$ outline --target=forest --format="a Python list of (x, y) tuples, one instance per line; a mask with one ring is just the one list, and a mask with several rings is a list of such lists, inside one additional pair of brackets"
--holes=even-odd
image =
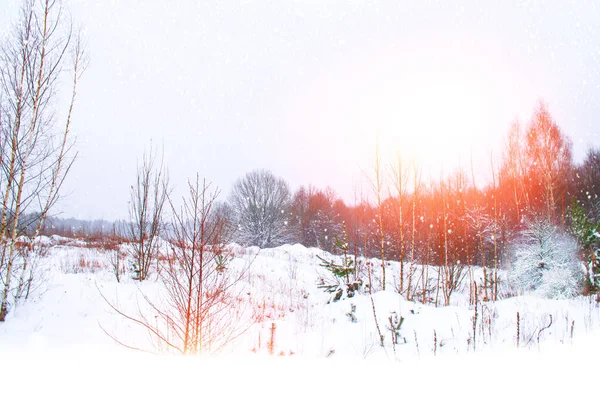
[[(267, 170), (255, 170), (241, 177), (224, 200), (215, 193), (211, 212), (224, 230), (218, 239), (246, 246), (256, 246), (262, 249), (297, 243), (336, 254), (348, 254), (355, 260), (377, 258), (383, 267), (387, 261), (399, 261), (400, 269), (394, 289), (410, 298), (415, 295), (418, 265), (443, 267), (455, 287), (463, 280), (471, 265), (489, 269), (489, 286), (496, 288), (490, 296), (497, 298), (497, 269), (514, 269), (524, 262), (542, 264), (553, 257), (547, 251), (567, 242), (578, 242), (568, 253), (567, 265), (585, 260), (585, 275), (571, 294), (597, 292), (600, 278), (598, 265), (600, 208), (600, 150), (590, 147), (580, 164), (573, 160), (571, 140), (560, 128), (545, 104), (541, 100), (527, 123), (514, 122), (506, 134), (500, 156), (490, 154), (491, 175), (484, 186), (476, 184), (474, 166), (457, 169), (435, 179), (423, 179), (422, 166), (398, 156), (395, 160), (383, 160), (376, 147), (374, 161), (364, 177), (369, 192), (355, 193), (353, 201), (345, 201), (336, 194), (335, 187), (317, 188), (309, 184), (292, 191), (286, 180)], [(135, 240), (170, 231), (176, 225), (165, 216), (176, 208), (164, 206), (171, 201), (166, 167), (158, 164), (158, 153), (150, 150), (140, 163), (137, 184), (131, 188), (130, 220), (111, 225), (108, 221), (80, 222), (49, 218), (42, 233), (86, 238), (113, 234)], [(521, 254), (525, 246), (533, 253), (534, 261), (529, 260)], [(356, 278), (364, 274), (358, 261), (353, 272)]]
[(475, 265), (496, 269), (510, 266), (515, 247), (532, 227), (543, 224), (553, 232), (569, 235), (579, 241), (578, 257), (588, 262), (586, 290), (597, 287), (597, 266), (599, 208), (600, 150), (590, 147), (583, 161), (575, 164), (572, 153), (572, 142), (559, 126), (544, 103), (540, 102), (527, 123), (514, 122), (507, 133), (501, 155), (489, 158), (492, 174), (483, 188), (476, 185), (473, 168), (457, 169), (436, 179), (423, 180), (421, 166), (398, 157), (391, 162), (381, 160), (377, 148), (371, 171), (364, 177), (372, 192), (356, 194), (353, 202), (349, 203), (336, 196), (335, 188), (318, 189), (311, 186), (301, 187), (292, 194), (284, 180), (267, 171), (253, 171), (237, 181), (224, 207), (223, 213), (233, 227), (233, 239), (243, 245), (271, 247), (287, 243), (300, 243), (308, 247), (316, 247), (332, 252), (339, 252), (338, 238), (347, 243), (349, 253), (359, 256), (399, 261), (401, 266), (413, 264), (460, 267)]

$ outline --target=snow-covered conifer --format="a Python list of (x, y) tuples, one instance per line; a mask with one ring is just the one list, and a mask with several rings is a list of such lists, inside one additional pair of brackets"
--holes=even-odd
[(578, 256), (578, 248), (575, 239), (563, 232), (557, 227), (550, 223), (546, 218), (536, 220), (526, 221), (526, 229), (522, 231), (519, 239), (512, 248), (513, 255), (510, 276), (510, 280), (513, 286), (524, 291), (534, 291), (540, 295), (553, 298), (572, 297), (581, 292), (583, 274), (582, 265)]

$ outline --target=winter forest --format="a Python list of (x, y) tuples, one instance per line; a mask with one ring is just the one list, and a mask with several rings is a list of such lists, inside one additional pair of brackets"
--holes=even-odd
[[(507, 120), (501, 146), (490, 150), (486, 166), (470, 160), (435, 174), (427, 173), (427, 157), (416, 158), (375, 145), (367, 149), (368, 162), (351, 197), (338, 195), (349, 190), (334, 183), (320, 188), (308, 181), (295, 188), (274, 168), (238, 169), (234, 160), (228, 165), (239, 174), (229, 191), (223, 191), (202, 171), (189, 170), (184, 187), (176, 186), (164, 149), (148, 140), (142, 153), (130, 155), (137, 161), (125, 198), (129, 218), (87, 221), (55, 210), (66, 195), (63, 184), (78, 170), (78, 131), (74, 130), (81, 84), (94, 57), (83, 32), (68, 16), (66, 5), (57, 0), (22, 0), (17, 17), (0, 45), (0, 70), (0, 374), (27, 398), (61, 391), (54, 362), (67, 370), (67, 397), (79, 398), (99, 376), (107, 383), (95, 395), (101, 398), (129, 393), (151, 398), (192, 393), (187, 382), (197, 373), (206, 378), (206, 392), (217, 393), (230, 384), (222, 376), (232, 372), (244, 378), (244, 388), (226, 388), (227, 395), (257, 394), (266, 373), (284, 385), (293, 384), (293, 377), (308, 370), (309, 384), (298, 391), (304, 395), (333, 394), (332, 383), (346, 379), (347, 362), (366, 381), (355, 390), (361, 395), (388, 395), (398, 390), (384, 384), (406, 376), (406, 392), (418, 394), (429, 375), (443, 376), (439, 394), (476, 363), (487, 365), (489, 374), (504, 373), (503, 364), (519, 365), (508, 374), (529, 393), (540, 393), (519, 375), (535, 369), (540, 376), (589, 378), (600, 328), (600, 147), (590, 144), (582, 160), (575, 159), (571, 134), (563, 130), (549, 103), (540, 98), (526, 120)], [(21, 370), (26, 367), (42, 384), (39, 388), (27, 389)], [(145, 382), (139, 390), (119, 382), (131, 373)], [(487, 391), (483, 372), (474, 372), (476, 385)], [(162, 382), (148, 382), (147, 375), (159, 370)], [(560, 365), (576, 366), (571, 372), (557, 371)], [(483, 170), (490, 172), (483, 181), (475, 177)], [(82, 365), (93, 373), (85, 374), (73, 365)], [(502, 388), (497, 395), (508, 396), (511, 388)]]

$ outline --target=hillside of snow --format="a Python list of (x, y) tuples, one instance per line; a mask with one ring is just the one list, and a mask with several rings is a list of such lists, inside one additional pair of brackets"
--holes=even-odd
[[(127, 272), (118, 283), (111, 266), (113, 251), (66, 239), (48, 238), (48, 249), (38, 263), (38, 275), (43, 278), (29, 299), (14, 307), (5, 322), (0, 324), (0, 377), (10, 383), (8, 392), (17, 394), (32, 376), (37, 383), (31, 393), (61, 393), (67, 397), (89, 392), (99, 398), (115, 393), (120, 397), (128, 393), (154, 398), (190, 394), (192, 389), (225, 395), (276, 397), (277, 389), (284, 386), (295, 395), (364, 396), (408, 393), (456, 397), (451, 393), (461, 391), (461, 397), (506, 397), (521, 383), (533, 393), (572, 394), (571, 388), (587, 394), (583, 384), (600, 352), (595, 344), (600, 337), (600, 309), (592, 297), (580, 297), (569, 300), (548, 300), (527, 295), (470, 305), (464, 289), (453, 297), (452, 306), (441, 307), (404, 300), (389, 284), (387, 290), (370, 294), (364, 290), (335, 302), (320, 286), (332, 277), (316, 257), (332, 258), (322, 251), (297, 245), (266, 249), (232, 247), (235, 257), (229, 268), (247, 269), (238, 289), (240, 316), (229, 323), (241, 325), (241, 334), (216, 356), (182, 357), (145, 354), (122, 345), (164, 354), (148, 330), (114, 310), (153, 321), (156, 317), (144, 300), (165, 301), (156, 273), (144, 283), (133, 280)], [(551, 383), (552, 377), (566, 381), (576, 378), (582, 384), (557, 387)], [(392, 262), (387, 266), (389, 283), (397, 278), (399, 264)], [(498, 380), (510, 379), (508, 387), (490, 388)], [(396, 331), (392, 326), (402, 317), (403, 322)], [(376, 326), (383, 334), (383, 348)]]

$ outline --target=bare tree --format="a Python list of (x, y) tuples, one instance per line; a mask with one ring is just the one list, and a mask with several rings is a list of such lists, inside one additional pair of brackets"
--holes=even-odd
[(383, 216), (384, 210), (382, 199), (383, 185), (383, 174), (381, 168), (381, 158), (379, 146), (379, 142), (377, 140), (375, 152), (375, 158), (373, 166), (373, 178), (368, 178), (373, 191), (374, 191), (376, 198), (376, 204), (375, 204), (377, 212), (376, 219), (377, 217), (378, 244), (377, 242), (381, 264), (381, 274), (382, 290), (385, 291), (386, 285), (385, 251), (386, 245), (385, 237), (384, 220)]
[[(0, 321), (4, 321), (8, 312), (11, 293), (17, 298), (23, 293), (28, 293), (33, 277), (32, 270), (27, 271), (27, 255), (16, 251), (18, 236), (33, 227), (33, 239), (39, 234), (50, 209), (58, 201), (60, 189), (75, 158), (70, 131), (78, 81), (86, 66), (84, 47), (80, 36), (75, 33), (71, 22), (66, 19), (60, 0), (25, 0), (21, 9), (20, 18), (10, 35), (0, 49), (0, 185), (2, 196), (0, 223), (0, 275), (2, 279), (2, 296), (0, 310)], [(71, 55), (72, 93), (67, 112), (66, 120), (61, 129), (56, 127), (56, 108), (59, 80), (69, 61)], [(37, 216), (24, 225), (21, 220), (26, 212)], [(17, 288), (13, 288), (11, 280), (15, 276), (19, 277)], [(30, 239), (26, 247), (32, 251), (36, 241)]]
[(301, 186), (293, 197), (290, 208), (292, 220), (292, 227), (294, 230), (298, 241), (305, 246), (310, 247), (317, 247), (330, 252), (336, 251), (334, 236), (342, 231), (343, 227), (336, 209), (335, 205), (338, 200), (333, 189), (319, 190), (311, 186), (307, 188)]
[(235, 183), (229, 198), (229, 202), (235, 214), (235, 218), (238, 228), (234, 239), (238, 241), (243, 245), (256, 246), (263, 248), (276, 246), (284, 244), (292, 237), (290, 227), (288, 223), (289, 217), (287, 213), (290, 201), (290, 191), (288, 185), (283, 179), (275, 177), (271, 172), (264, 170), (258, 170), (249, 173)]
[(524, 135), (522, 132), (521, 126), (517, 120), (511, 126), (506, 141), (501, 168), (499, 176), (502, 180), (499, 185), (505, 185), (512, 194), (512, 205), (517, 221), (521, 220), (522, 207), (524, 202), (526, 208), (529, 208), (529, 199), (527, 191), (525, 189), (524, 179), (525, 171), (524, 146), (522, 142)]
[(574, 193), (579, 203), (583, 205), (586, 211), (591, 213), (591, 217), (595, 220), (600, 220), (600, 148), (596, 147), (592, 147), (587, 150), (584, 160), (576, 168), (574, 172), (575, 179), (574, 186)]
[[(493, 158), (491, 155), (490, 157), (492, 176), (492, 187), (494, 203), (493, 210), (494, 208), (494, 214), (492, 228), (492, 238), (494, 250), (493, 255), (493, 269), (494, 269), (491, 288), (492, 292), (492, 298), (495, 302), (497, 299), (498, 277), (498, 213), (498, 193), (496, 181), (496, 176), (497, 172), (493, 162)], [(487, 287), (487, 282), (484, 282), (486, 289)], [(484, 271), (485, 274), (485, 268)]]
[(409, 173), (408, 168), (406, 168), (405, 163), (400, 154), (398, 152), (396, 159), (396, 165), (392, 165), (392, 173), (393, 183), (397, 193), (398, 199), (397, 198), (398, 215), (399, 237), (399, 261), (400, 265), (399, 278), (399, 283), (398, 292), (402, 295), (404, 286), (404, 265), (406, 250), (404, 234), (404, 208), (403, 208), (407, 190)]
[(203, 181), (197, 176), (195, 180), (188, 183), (188, 193), (179, 209), (169, 196), (168, 199), (173, 217), (169, 240), (171, 244), (167, 259), (169, 263), (168, 268), (161, 270), (160, 276), (164, 291), (164, 302), (160, 303), (143, 296), (150, 309), (149, 313), (134, 316), (128, 315), (109, 302), (110, 306), (120, 315), (145, 327), (157, 341), (157, 349), (183, 354), (216, 353), (244, 332), (253, 320), (252, 316), (246, 315), (240, 295), (243, 288), (241, 281), (250, 264), (234, 267), (230, 265), (233, 258), (226, 245), (229, 240), (227, 223), (220, 215), (214, 215), (215, 201), (218, 195), (218, 190), (212, 191), (209, 183)]
[(421, 187), (421, 172), (415, 161), (413, 161), (413, 189), (411, 205), (411, 247), (410, 258), (409, 279), (408, 281), (406, 298), (411, 300), (411, 293), (412, 278), (415, 270), (416, 254), (415, 252), (416, 248), (415, 238), (417, 233), (416, 224), (417, 217), (416, 212), (416, 206), (420, 195)]
[[(562, 196), (563, 187), (569, 172), (572, 168), (572, 141), (564, 135), (552, 117), (545, 104), (541, 102), (535, 112), (526, 135), (526, 142), (525, 153), (527, 157), (527, 171), (528, 175), (531, 207), (537, 206), (537, 208), (529, 211), (538, 211), (545, 207), (547, 217), (550, 221), (554, 221), (556, 216), (555, 212), (558, 205), (558, 201)], [(562, 222), (564, 223), (564, 210), (566, 205), (562, 204), (561, 211)]]
[[(450, 305), (451, 296), (459, 287), (465, 276), (466, 269), (464, 263), (459, 260), (456, 255), (456, 244), (454, 238), (457, 234), (451, 228), (450, 221), (451, 213), (450, 195), (460, 191), (464, 187), (465, 181), (465, 174), (460, 170), (458, 170), (453, 181), (450, 177), (446, 183), (443, 173), (440, 182), (441, 200), (443, 225), (442, 239), (443, 237), (443, 265), (440, 269), (442, 277), (442, 291), (444, 298), (444, 306)], [(454, 256), (450, 260), (449, 250), (454, 250)]]
[(144, 154), (142, 162), (138, 166), (136, 184), (131, 187), (131, 196), (129, 206), (129, 210), (131, 222), (128, 234), (131, 241), (134, 264), (135, 279), (142, 281), (148, 277), (152, 264), (156, 262), (158, 257), (160, 236), (163, 231), (163, 210), (169, 192), (168, 183), (168, 176), (161, 160), (157, 165), (157, 154), (151, 150)]
[(111, 249), (110, 262), (116, 279), (119, 284), (125, 271), (125, 260), (128, 253), (120, 248), (124, 238), (122, 226), (118, 226), (117, 223), (113, 223), (112, 232), (107, 236), (113, 248)]

